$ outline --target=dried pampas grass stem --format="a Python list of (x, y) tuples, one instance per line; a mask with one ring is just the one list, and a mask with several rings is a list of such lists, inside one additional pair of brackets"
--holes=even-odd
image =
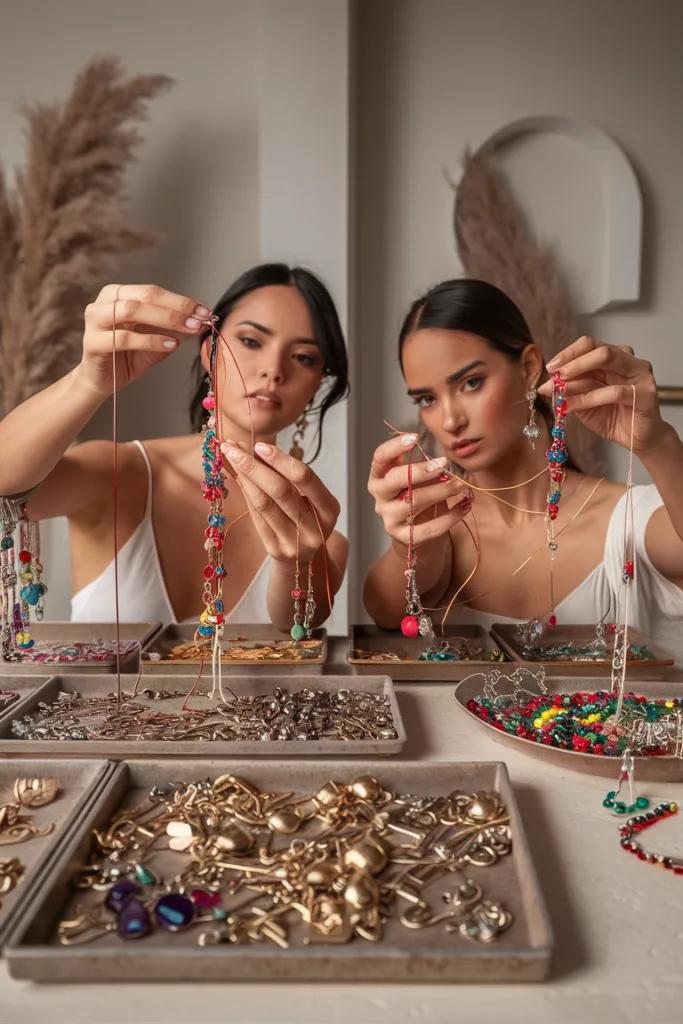
[(125, 173), (143, 136), (130, 123), (144, 118), (149, 102), (173, 83), (163, 75), (142, 75), (126, 79), (117, 60), (98, 57), (77, 77), (70, 97), (62, 104), (33, 104), (22, 109), (26, 124), (27, 153), (25, 168), (18, 173), (14, 190), (10, 191), (0, 170), (0, 407), (4, 414), (63, 375), (76, 361), (81, 342), (84, 308), (111, 275), (116, 255), (151, 246), (157, 237), (127, 226), (123, 217), (123, 187)]
[[(546, 361), (577, 338), (577, 332), (568, 292), (550, 247), (535, 239), (522, 213), (488, 154), (466, 152), (463, 159), (463, 174), (456, 188), (454, 223), (459, 258), (467, 276), (494, 284), (518, 305), (529, 325), (533, 338), (542, 350)], [(599, 462), (599, 441), (575, 417), (569, 417), (567, 433), (573, 462), (586, 471), (595, 471)]]

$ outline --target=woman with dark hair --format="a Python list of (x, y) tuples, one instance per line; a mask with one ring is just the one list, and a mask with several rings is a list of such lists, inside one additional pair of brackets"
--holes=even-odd
[[(68, 516), (72, 566), (72, 620), (109, 622), (115, 618), (112, 479), (113, 443), (102, 441), (72, 444), (86, 423), (112, 392), (166, 360), (185, 341), (200, 336), (197, 389), (190, 409), (194, 429), (201, 432), (209, 414), (203, 404), (208, 385), (210, 320), (213, 311), (230, 353), (220, 340), (215, 385), (220, 413), (219, 431), (227, 469), (224, 603), (226, 622), (268, 622), (286, 632), (292, 627), (294, 571), (297, 555), (303, 587), (312, 562), (318, 624), (331, 614), (325, 586), (325, 553), (332, 598), (342, 584), (347, 560), (347, 542), (335, 529), (340, 504), (308, 465), (275, 447), (277, 434), (308, 413), (319, 412), (318, 455), (324, 415), (348, 393), (347, 352), (338, 316), (329, 292), (313, 273), (281, 264), (267, 264), (250, 269), (227, 290), (214, 310), (155, 286), (108, 285), (86, 311), (83, 356), (78, 366), (55, 384), (18, 407), (0, 423), (0, 494), (25, 498), (29, 519)], [(118, 445), (117, 533), (120, 613), (123, 621), (161, 621), (166, 624), (200, 617), (208, 505), (203, 496), (202, 435), (195, 434)], [(115, 378), (112, 366), (112, 336), (117, 349)]]
[[(462, 586), (449, 621), (489, 626), (494, 622), (551, 621), (550, 610), (559, 624), (613, 622), (624, 570), (624, 523), (635, 548), (637, 577), (630, 593), (630, 622), (672, 652), (683, 656), (680, 628), (683, 604), (683, 445), (673, 428), (661, 419), (651, 365), (630, 350), (582, 337), (546, 365), (518, 307), (497, 288), (477, 280), (451, 280), (436, 286), (412, 304), (400, 333), (399, 356), (409, 395), (419, 408), (421, 421), (446, 454), (439, 462), (414, 461), (413, 471), (417, 585), (424, 608), (445, 609), (455, 591)], [(567, 383), (567, 411), (601, 437), (629, 448), (635, 386), (634, 450), (655, 484), (633, 488), (633, 525), (627, 520), (625, 486), (587, 476), (569, 464), (555, 527), (553, 606), (549, 594), (549, 555), (544, 514), (549, 485), (546, 452), (550, 448), (552, 375), (558, 369)], [(407, 507), (402, 497), (409, 482), (405, 454), (416, 449), (418, 435), (404, 434), (382, 444), (375, 453), (368, 485), (391, 542), (388, 549), (369, 571), (365, 585), (365, 605), (376, 624), (395, 629), (406, 614)], [(435, 472), (450, 462), (460, 476), (482, 490), (470, 491), (466, 483)], [(478, 555), (466, 522), (477, 536), (481, 561), (471, 577)]]

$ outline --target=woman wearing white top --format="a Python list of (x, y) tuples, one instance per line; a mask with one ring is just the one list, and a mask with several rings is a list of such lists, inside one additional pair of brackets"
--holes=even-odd
[[(547, 459), (552, 421), (548, 402), (552, 389), (541, 354), (520, 311), (501, 291), (481, 281), (457, 280), (441, 283), (412, 305), (400, 333), (399, 355), (409, 394), (420, 409), (421, 420), (453, 463), (478, 487), (494, 491), (518, 508), (512, 508), (477, 490), (473, 507), (468, 501), (466, 487), (457, 480), (435, 481), (434, 466), (418, 461), (413, 467), (417, 581), (424, 607), (444, 607), (475, 566), (476, 550), (463, 521), (471, 522), (474, 508), (481, 552), (479, 568), (460, 594), (449, 621), (484, 624), (547, 618), (549, 607), (549, 558), (543, 517), (522, 510), (544, 511), (548, 489)], [(672, 427), (661, 419), (651, 365), (626, 348), (606, 345), (584, 336), (548, 363), (549, 373), (560, 369), (567, 382), (567, 410), (603, 438), (629, 448), (634, 384), (635, 388), (634, 450), (652, 477), (654, 485), (634, 488), (634, 540), (638, 571), (630, 594), (630, 622), (683, 659), (683, 444)], [(615, 615), (617, 592), (622, 584), (625, 486), (583, 475), (570, 465), (558, 510), (554, 580), (555, 612), (558, 623), (594, 623)], [(376, 450), (368, 486), (392, 543), (368, 574), (365, 586), (365, 607), (379, 625), (396, 628), (405, 613), (405, 577), (408, 535), (405, 503), (396, 498), (407, 486), (406, 452), (416, 447), (417, 435), (403, 435), (384, 443)], [(543, 380), (535, 406), (541, 432), (533, 448), (523, 430), (529, 419), (527, 393)]]
[[(220, 359), (217, 386), (221, 416), (220, 431), (230, 475), (225, 510), (227, 524), (236, 523), (226, 536), (223, 598), (227, 621), (271, 622), (282, 631), (291, 629), (293, 608), (291, 595), (299, 529), (298, 550), (302, 583), (312, 560), (318, 623), (329, 616), (321, 532), (302, 494), (315, 506), (325, 539), (332, 597), (342, 584), (347, 558), (347, 542), (335, 529), (340, 504), (310, 468), (275, 447), (276, 435), (314, 406), (323, 414), (348, 393), (347, 350), (334, 304), (324, 285), (309, 271), (269, 263), (248, 271), (229, 288), (213, 311), (244, 378), (244, 386), (228, 353)], [(72, 444), (92, 415), (113, 392), (112, 336), (115, 329), (117, 388), (141, 376), (172, 355), (181, 345), (199, 334), (198, 387), (191, 407), (196, 432), (207, 414), (201, 403), (207, 392), (209, 308), (155, 286), (108, 285), (86, 312), (82, 360), (67, 376), (18, 407), (0, 423), (0, 495), (22, 495), (44, 481), (26, 503), (29, 518), (69, 517), (74, 619), (108, 622), (114, 618), (112, 441)], [(123, 621), (182, 621), (200, 616), (208, 506), (202, 495), (202, 436), (196, 434), (118, 445), (117, 537), (119, 546), (120, 612)], [(257, 444), (255, 458), (250, 453), (252, 425)]]

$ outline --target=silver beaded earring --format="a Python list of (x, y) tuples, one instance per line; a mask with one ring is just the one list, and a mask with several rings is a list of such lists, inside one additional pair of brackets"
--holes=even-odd
[(537, 396), (537, 390), (533, 388), (527, 392), (526, 397), (529, 404), (529, 422), (524, 426), (523, 430), (524, 436), (528, 438), (533, 450), (535, 450), (535, 443), (540, 434), (540, 428), (535, 419), (535, 404)]

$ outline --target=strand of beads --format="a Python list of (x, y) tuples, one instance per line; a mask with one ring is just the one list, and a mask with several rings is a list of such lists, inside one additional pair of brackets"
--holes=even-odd
[(545, 453), (549, 463), (551, 482), (547, 497), (547, 515), (550, 520), (555, 520), (558, 514), (562, 488), (566, 474), (565, 465), (568, 459), (566, 444), (566, 424), (567, 406), (565, 394), (566, 390), (566, 384), (559, 371), (554, 374), (553, 385), (553, 410), (554, 424), (551, 431), (552, 437), (551, 448)]
[(632, 837), (661, 821), (678, 813), (678, 805), (674, 802), (665, 801), (656, 806), (652, 811), (628, 819), (619, 829), (621, 848), (632, 853), (640, 859), (656, 865), (679, 875), (683, 874), (683, 860), (665, 855), (648, 853), (643, 848), (639, 842)]
[(409, 539), (407, 561), (407, 568), (404, 573), (406, 580), (406, 614), (400, 623), (402, 634), (408, 638), (424, 637), (428, 642), (434, 640), (433, 624), (431, 618), (424, 612), (416, 580), (416, 567), (417, 561), (414, 542), (414, 514), (412, 476), (413, 454), (411, 451), (408, 466), (408, 487), (404, 498), (407, 502), (409, 507), (407, 522), (409, 529)]
[(222, 587), (226, 573), (223, 562), (223, 551), (225, 531), (225, 519), (223, 503), (228, 494), (222, 475), (223, 459), (217, 434), (216, 403), (214, 388), (214, 376), (218, 336), (212, 321), (209, 382), (208, 394), (203, 400), (203, 406), (210, 414), (206, 425), (202, 450), (202, 462), (204, 473), (202, 493), (209, 506), (204, 546), (209, 555), (204, 571), (203, 601), (206, 607), (201, 615), (197, 633), (204, 638), (210, 638), (217, 632), (221, 635), (224, 622)]
[(19, 660), (20, 656), (14, 645), (14, 637), (18, 630), (14, 628), (14, 622), (16, 606), (16, 586), (18, 579), (16, 569), (14, 533), (17, 525), (15, 513), (7, 500), (0, 499), (1, 507), (0, 530), (0, 590), (2, 603), (1, 644), (3, 661), (12, 662)]

